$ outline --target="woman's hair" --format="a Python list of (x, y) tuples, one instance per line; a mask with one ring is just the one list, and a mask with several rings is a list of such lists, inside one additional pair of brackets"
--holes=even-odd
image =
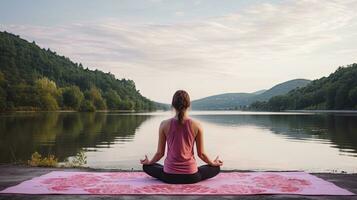
[(174, 107), (176, 109), (179, 121), (182, 123), (183, 123), (183, 120), (184, 114), (188, 107), (190, 107), (190, 99), (189, 95), (186, 91), (182, 90), (177, 90), (179, 91), (176, 91), (173, 97), (172, 102), (172, 107)]

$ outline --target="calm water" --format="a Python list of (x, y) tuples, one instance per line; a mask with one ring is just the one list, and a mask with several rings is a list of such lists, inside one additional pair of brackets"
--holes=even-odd
[[(336, 171), (357, 172), (357, 115), (349, 114), (326, 114), (322, 115), (285, 113), (262, 113), (223, 111), (221, 112), (192, 112), (192, 117), (202, 122), (205, 132), (205, 144), (207, 151), (211, 156), (220, 155), (225, 162), (224, 169), (259, 170), (304, 170), (312, 172), (329, 172)], [(138, 160), (146, 154), (152, 156), (156, 149), (159, 123), (164, 119), (173, 116), (171, 112), (158, 113), (125, 114), (113, 113), (27, 113), (5, 114), (0, 115), (0, 163), (7, 163), (20, 160), (24, 161), (28, 160), (33, 152), (37, 151), (43, 154), (55, 154), (61, 161), (74, 155), (82, 149), (86, 152), (89, 167), (100, 168), (141, 169)]]

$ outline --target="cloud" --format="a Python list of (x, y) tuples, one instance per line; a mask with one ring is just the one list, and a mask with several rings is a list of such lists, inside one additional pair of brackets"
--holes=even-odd
[[(324, 1), (312, 0), (302, 0), (300, 1), (287, 1), (283, 3), (267, 3), (254, 5), (241, 12), (214, 17), (199, 21), (169, 24), (135, 24), (125, 23), (117, 19), (100, 19), (96, 21), (59, 25), (51, 27), (24, 25), (6, 25), (5, 29), (35, 41), (43, 47), (49, 47), (79, 62), (111, 72), (120, 77), (126, 76), (132, 78), (143, 86), (142, 91), (150, 97), (161, 100), (159, 94), (151, 95), (154, 89), (147, 86), (140, 79), (144, 80), (146, 76), (155, 76), (159, 79), (166, 80), (165, 76), (172, 77), (172, 80), (180, 81), (179, 75), (196, 74), (196, 78), (207, 79), (219, 81), (223, 77), (231, 80), (228, 85), (238, 80), (242, 83), (248, 79), (261, 79), (265, 77), (257, 72), (265, 74), (266, 81), (276, 79), (275, 73), (282, 73), (291, 70), (286, 64), (295, 58), (310, 58), (314, 55), (323, 55), (337, 48), (339, 53), (346, 52), (351, 54), (357, 50), (356, 43), (357, 19), (356, 15), (357, 1), (353, 0)], [(187, 84), (198, 96), (202, 96), (224, 90), (234, 90), (234, 87), (222, 86), (202, 91), (192, 76)], [(252, 83), (246, 90), (262, 86)], [(349, 51), (341, 49), (341, 43), (347, 43), (345, 48)], [(163, 91), (165, 86), (157, 82), (156, 87), (161, 87)], [(175, 82), (173, 82), (170, 89), (174, 88)], [(181, 10), (177, 15), (185, 14)]]
[(158, 3), (164, 1), (162, 0), (149, 0), (149, 2)]
[(175, 16), (180, 17), (184, 16), (186, 14), (182, 11), (176, 11), (175, 14)]

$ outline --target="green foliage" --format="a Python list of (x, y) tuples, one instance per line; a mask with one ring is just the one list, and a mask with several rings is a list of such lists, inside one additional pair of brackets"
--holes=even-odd
[(41, 167), (57, 167), (58, 165), (58, 159), (53, 155), (48, 155), (47, 157), (43, 157), (42, 155), (37, 152), (36, 152), (32, 154), (31, 158), (32, 159), (28, 161), (28, 163), (30, 166)]
[(80, 111), (85, 112), (92, 112), (96, 111), (96, 109), (92, 102), (88, 100), (84, 100), (83, 102), (82, 100), (82, 103), (80, 107)]
[(55, 82), (45, 77), (44, 77), (37, 80), (36, 79), (35, 85), (36, 89), (41, 92), (39, 93), (49, 94), (53, 96), (57, 96), (58, 94), (58, 92), (57, 87)]
[[(51, 154), (45, 157), (40, 154), (41, 153), (35, 152), (31, 155), (31, 160), (28, 160), (28, 165), (32, 166), (33, 167), (58, 167), (58, 160), (55, 156)], [(80, 150), (69, 162), (67, 159), (64, 166), (67, 167), (80, 167), (84, 166), (87, 162), (87, 157), (84, 151), (82, 150)]]
[(268, 103), (264, 101), (255, 101), (257, 102), (253, 102), (250, 106), (249, 108), (252, 110), (270, 110), (268, 107)]
[(134, 103), (126, 99), (126, 100), (120, 102), (119, 107), (120, 110), (132, 110), (134, 107), (135, 106)]
[(4, 88), (5, 82), (6, 82), (4, 74), (0, 71), (0, 111), (5, 110), (7, 106), (7, 97), (6, 90)]
[(109, 90), (105, 95), (106, 100), (108, 108), (114, 110), (119, 109), (121, 103), (121, 99), (119, 95), (118, 95), (116, 91), (112, 90)]
[(0, 88), (0, 111), (3, 110), (5, 110), (7, 105), (6, 104), (6, 91), (5, 93), (4, 89)]
[(353, 88), (349, 91), (348, 97), (351, 103), (351, 104), (355, 106), (354, 108), (357, 109), (357, 86)]
[(349, 109), (357, 109), (357, 63), (346, 66), (348, 67), (340, 67), (333, 73), (326, 77), (313, 81), (305, 87), (299, 88), (291, 91), (287, 94), (273, 97), (266, 102), (255, 102), (250, 105), (250, 109), (255, 110), (267, 110), (274, 111), (289, 110), (312, 109), (334, 109), (338, 110)]
[(96, 109), (100, 110), (104, 110), (106, 109), (106, 105), (105, 101), (102, 96), (100, 90), (99, 90), (95, 87), (91, 87), (90, 90), (86, 91), (85, 94), (85, 98), (90, 101), (92, 102)]
[(57, 99), (59, 96), (59, 92), (57, 89), (57, 87), (54, 81), (49, 80), (49, 79), (45, 77), (37, 80), (36, 79), (35, 85), (35, 89), (39, 94), (39, 99), (40, 107), (44, 110), (58, 110), (59, 108), (57, 101)]
[(62, 92), (62, 96), (63, 104), (64, 106), (74, 110), (79, 110), (80, 107), (82, 102), (84, 99), (84, 95), (79, 88), (80, 87), (74, 86), (70, 86), (65, 88), (64, 88)]
[(3, 85), (5, 82), (5, 76), (0, 70), (0, 86), (4, 86)]
[(45, 95), (41, 95), (40, 100), (41, 104), (41, 108), (44, 110), (50, 110), (48, 111), (58, 110), (59, 108), (59, 107), (55, 98), (49, 94), (43, 94)]
[[(70, 109), (76, 110), (82, 109), (82, 105), (93, 110), (88, 102), (84, 103), (81, 93), (85, 93), (86, 99), (92, 102), (96, 109), (103, 110), (107, 108), (106, 101), (110, 103), (109, 109), (120, 108), (128, 108), (138, 110), (151, 110), (155, 109), (157, 104), (142, 96), (136, 88), (135, 84), (132, 80), (122, 79), (116, 79), (113, 74), (95, 70), (84, 69), (82, 64), (73, 63), (70, 59), (59, 55), (48, 49), (41, 49), (34, 43), (30, 43), (12, 34), (5, 32), (0, 32), (0, 110), (45, 110)], [(125, 102), (117, 101), (125, 98)], [(109, 101), (105, 98), (110, 98)]]

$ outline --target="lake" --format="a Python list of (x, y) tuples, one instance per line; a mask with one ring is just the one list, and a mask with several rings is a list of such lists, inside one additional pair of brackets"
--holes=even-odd
[[(219, 154), (225, 163), (223, 169), (254, 170), (305, 170), (311, 172), (357, 172), (357, 114), (335, 114), (290, 113), (286, 112), (278, 113), (227, 111), (191, 111), (193, 118), (200, 121), (204, 128), (206, 150), (212, 158)], [(4, 113), (0, 115), (0, 163), (8, 163), (28, 160), (33, 152), (37, 151), (43, 154), (55, 154), (60, 161), (73, 156), (80, 150), (84, 150), (87, 156), (87, 166), (95, 168), (140, 169), (139, 159), (146, 154), (151, 157), (155, 153), (158, 137), (158, 127), (162, 120), (173, 116), (173, 112), (133, 113), (122, 113), (106, 112), (88, 113), (66, 112), (41, 112), (37, 113)]]

